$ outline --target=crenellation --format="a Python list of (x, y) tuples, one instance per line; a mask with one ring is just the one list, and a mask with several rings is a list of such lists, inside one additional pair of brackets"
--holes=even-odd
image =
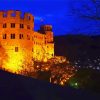
[(19, 20), (20, 19), (21, 13), (20, 11), (16, 10), (16, 16)]
[(22, 19), (21, 13), (22, 12), (18, 10), (14, 11), (16, 10), (11, 10), (7, 11), (0, 11), (0, 19), (5, 18), (8, 20), (9, 18), (10, 20), (16, 18), (16, 20), (18, 20), (19, 22), (19, 20), (24, 22), (25, 24), (25, 22), (31, 24), (29, 23), (33, 23), (34, 22), (34, 18), (32, 14), (28, 13), (26, 13), (22, 16), (24, 17)]
[(24, 16), (24, 20), (28, 21), (33, 23), (33, 15), (29, 13), (25, 13)]
[(15, 11), (14, 10), (10, 10), (8, 11), (7, 12), (7, 18), (11, 17), (10, 18), (13, 16), (11, 15), (15, 13)]
[(0, 11), (0, 19), (4, 18), (3, 17), (4, 11)]

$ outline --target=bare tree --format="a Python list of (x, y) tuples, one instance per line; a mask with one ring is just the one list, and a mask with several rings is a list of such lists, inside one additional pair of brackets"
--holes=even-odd
[(82, 18), (87, 18), (91, 20), (100, 20), (100, 0), (80, 0), (80, 2), (74, 2), (71, 6), (72, 14), (78, 14), (76, 15)]

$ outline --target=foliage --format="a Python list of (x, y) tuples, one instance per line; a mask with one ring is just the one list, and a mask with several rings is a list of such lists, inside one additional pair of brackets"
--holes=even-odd
[(75, 87), (71, 84), (73, 84), (77, 83), (79, 89), (80, 88), (91, 90), (96, 92), (100, 92), (100, 72), (96, 70), (90, 69), (81, 69), (79, 70), (78, 70), (74, 76), (69, 79), (68, 83), (69, 85)]
[(28, 71), (30, 72), (26, 71), (28, 70), (24, 71), (24, 75), (33, 77), (34, 78), (40, 79), (43, 80), (48, 81), (55, 84), (64, 85), (67, 81), (67, 79), (68, 81), (70, 77), (74, 75), (75, 69), (72, 65), (68, 63), (68, 61), (60, 63), (61, 62), (57, 62), (50, 60), (46, 62), (44, 62), (34, 61), (34, 66), (33, 64), (34, 70), (35, 71), (30, 70), (33, 72)]
[(79, 2), (77, 2), (72, 5), (72, 13), (74, 14), (78, 14), (76, 15), (82, 18), (87, 18), (91, 20), (100, 20), (100, 0), (82, 0)]

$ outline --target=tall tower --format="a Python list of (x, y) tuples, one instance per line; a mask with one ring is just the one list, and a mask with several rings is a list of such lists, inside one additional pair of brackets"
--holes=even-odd
[(54, 57), (54, 41), (53, 37), (52, 26), (50, 25), (42, 25), (40, 28), (40, 32), (43, 34), (45, 34), (45, 42), (46, 46), (45, 47), (46, 51), (46, 55), (49, 60), (50, 58)]
[(28, 62), (32, 57), (32, 47), (33, 43), (31, 39), (31, 35), (33, 34), (34, 22), (33, 24), (34, 19), (33, 21), (34, 17), (31, 14), (27, 13), (24, 14), (23, 19), (21, 16), (21, 12), (19, 11), (10, 10), (8, 11), (0, 11), (0, 40), (1, 44), (5, 50), (6, 54), (7, 52), (8, 58), (7, 62), (5, 62), (4, 67), (6, 67), (6, 69), (12, 72), (17, 72), (17, 71), (22, 69), (22, 64), (25, 62), (23, 61), (28, 59)]

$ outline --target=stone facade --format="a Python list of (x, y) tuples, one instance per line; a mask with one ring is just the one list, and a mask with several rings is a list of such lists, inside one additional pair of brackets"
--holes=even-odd
[(24, 13), (24, 15), (22, 16), (20, 11), (16, 11), (11, 10), (7, 11), (0, 11), (0, 42), (3, 47), (4, 48), (6, 53), (8, 57), (8, 60), (5, 61), (3, 65), (4, 67), (5, 65), (8, 70), (16, 69), (13, 71), (20, 70), (23, 68), (21, 67), (24, 63), (25, 62), (30, 63), (32, 59), (40, 61), (46, 61), (54, 56), (54, 48), (53, 37), (52, 26), (50, 25), (42, 25), (39, 30), (38, 32), (34, 31), (34, 16), (32, 14), (28, 13)]

